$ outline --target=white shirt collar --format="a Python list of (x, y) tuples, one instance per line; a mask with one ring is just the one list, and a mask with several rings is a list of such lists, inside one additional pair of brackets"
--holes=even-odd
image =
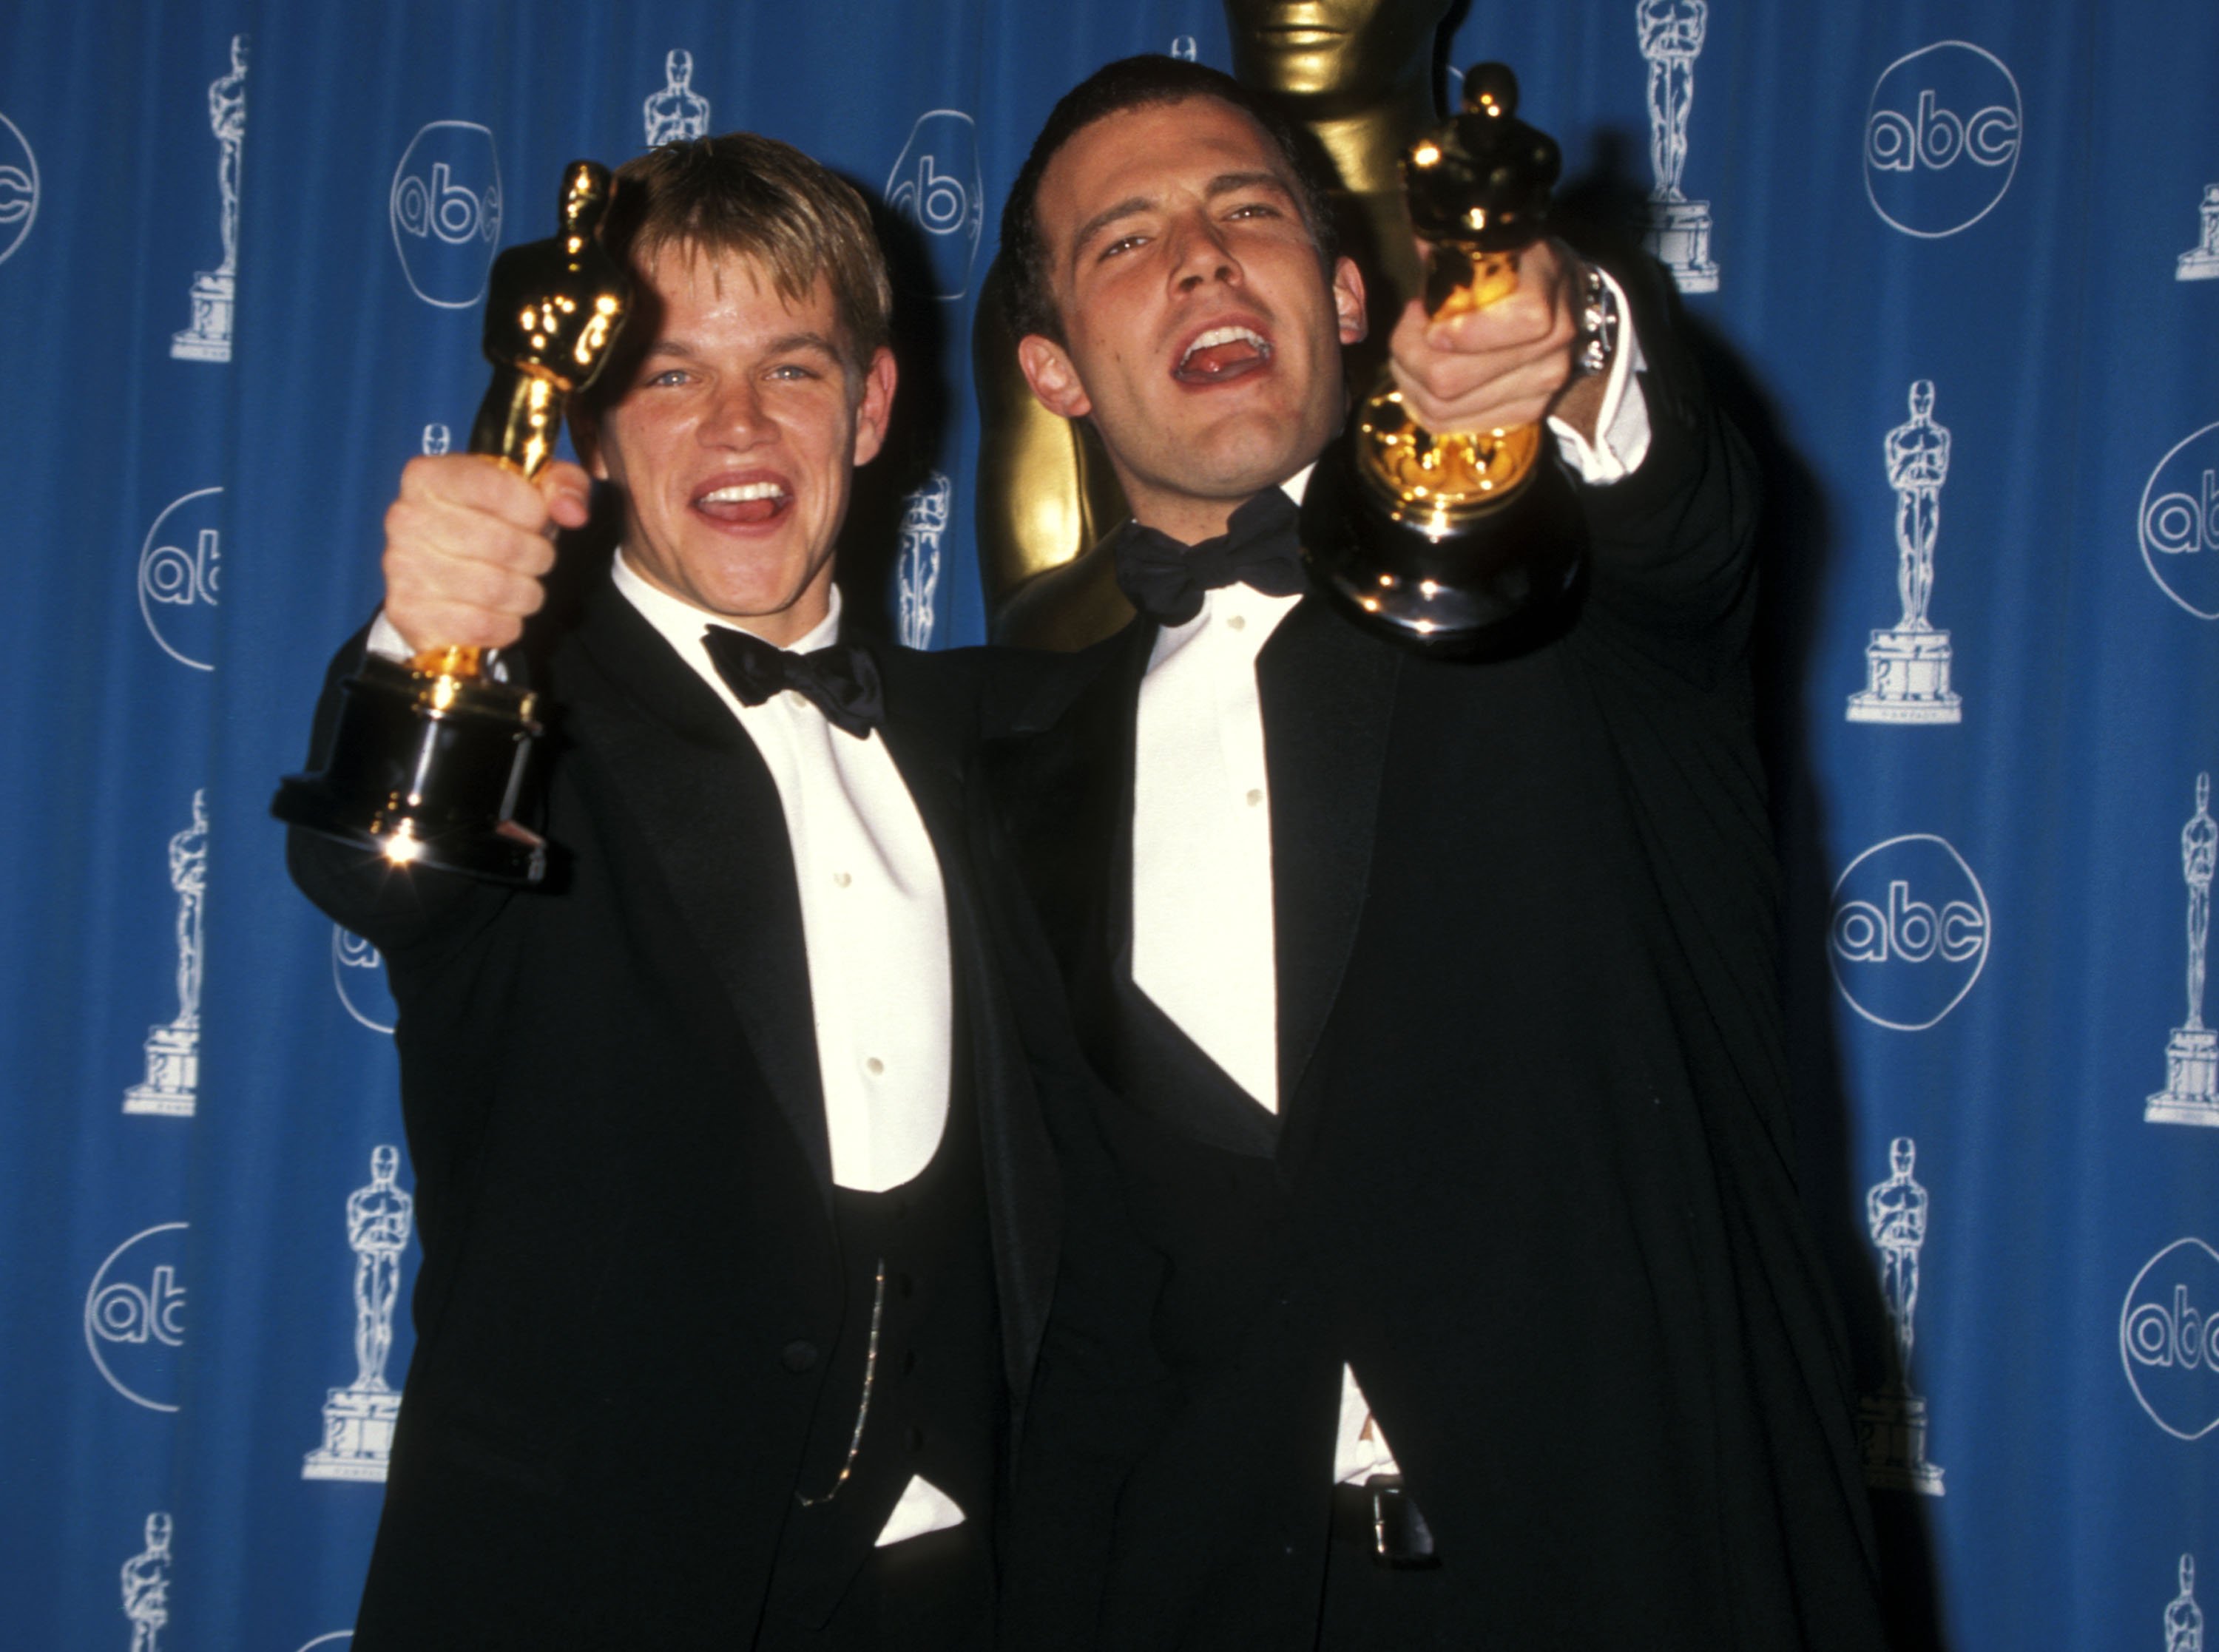
[[(709, 625), (730, 625), (730, 621), (651, 585), (629, 565), (620, 548), (613, 561), (611, 580), (617, 588), (693, 669), (712, 686), (724, 692), (722, 681), (701, 640)], [(839, 639), (842, 604), (837, 584), (831, 587), (826, 618), (788, 647), (791, 652), (808, 652), (830, 646)]]

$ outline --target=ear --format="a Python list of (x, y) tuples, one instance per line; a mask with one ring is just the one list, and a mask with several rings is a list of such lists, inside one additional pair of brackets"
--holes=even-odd
[(1337, 258), (1331, 283), (1338, 327), (1339, 342), (1345, 346), (1358, 342), (1367, 335), (1368, 328), (1363, 279), (1355, 262), (1346, 257)]
[(1091, 412), (1091, 405), (1074, 365), (1065, 349), (1042, 335), (1029, 334), (1018, 340), (1017, 355), (1020, 367), (1036, 400), (1048, 411), (1066, 419), (1083, 418)]
[(883, 345), (877, 350), (864, 373), (855, 413), (854, 463), (859, 466), (868, 463), (881, 451), (888, 427), (898, 376), (894, 356)]

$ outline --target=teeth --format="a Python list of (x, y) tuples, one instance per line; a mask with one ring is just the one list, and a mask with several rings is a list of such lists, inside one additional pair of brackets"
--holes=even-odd
[(1180, 365), (1185, 365), (1194, 354), (1204, 349), (1231, 342), (1246, 341), (1267, 357), (1271, 351), (1267, 340), (1250, 329), (1240, 326), (1221, 326), (1206, 332), (1196, 338), (1182, 357)]
[(723, 502), (736, 503), (769, 499), (776, 500), (786, 498), (786, 489), (779, 483), (769, 481), (758, 481), (718, 489), (703, 495), (701, 503)]

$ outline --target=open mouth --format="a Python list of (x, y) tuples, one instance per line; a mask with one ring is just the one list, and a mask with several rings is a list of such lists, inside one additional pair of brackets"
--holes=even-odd
[(1268, 366), (1272, 353), (1271, 343), (1257, 332), (1240, 325), (1228, 325), (1206, 330), (1188, 345), (1172, 374), (1181, 383), (1200, 386), (1224, 384)]
[(782, 481), (761, 480), (718, 488), (700, 494), (692, 502), (695, 510), (716, 521), (737, 525), (752, 525), (771, 521), (791, 507), (793, 496)]

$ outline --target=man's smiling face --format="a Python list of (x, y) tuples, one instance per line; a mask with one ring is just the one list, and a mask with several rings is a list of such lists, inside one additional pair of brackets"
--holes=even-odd
[(589, 471), (625, 491), (625, 559), (650, 584), (781, 645), (799, 638), (825, 618), (835, 545), (848, 505), (852, 468), (873, 457), (883, 441), (895, 378), (892, 355), (881, 349), (869, 363), (856, 365), (824, 277), (803, 301), (788, 301), (754, 261), (677, 242), (660, 249), (640, 271), (652, 294), (656, 331), (617, 401), (603, 411), (581, 443)]
[(1315, 457), (1339, 427), (1343, 413), (1339, 346), (1363, 337), (1362, 286), (1352, 263), (1342, 258), (1328, 276), (1301, 214), (1298, 186), (1275, 145), (1247, 115), (1211, 96), (1122, 109), (1080, 129), (1053, 158), (1041, 177), (1037, 210), (1064, 341), (1030, 334), (1019, 343), (1020, 361), (1038, 398), (1064, 417), (1092, 417), (1139, 521), (1188, 542), (1221, 531), (1227, 515), (1244, 500), (1286, 479)]

